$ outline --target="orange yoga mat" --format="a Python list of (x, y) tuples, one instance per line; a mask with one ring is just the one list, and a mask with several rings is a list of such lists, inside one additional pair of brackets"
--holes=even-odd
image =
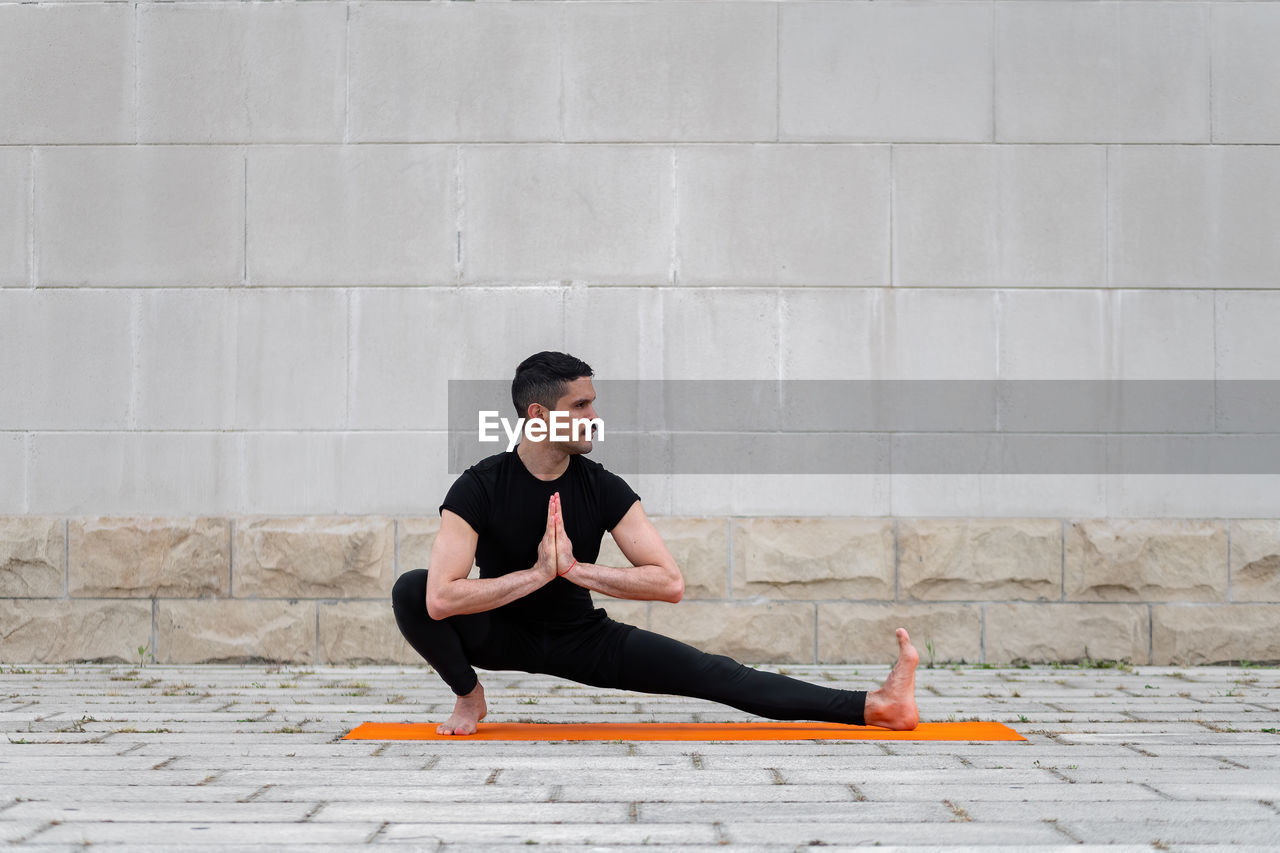
[(344, 740), (456, 740), (530, 741), (712, 741), (873, 740), (940, 741), (1025, 741), (1016, 731), (998, 722), (982, 722), (922, 723), (913, 731), (894, 731), (876, 727), (818, 723), (768, 722), (706, 723), (601, 723), (579, 724), (535, 723), (479, 723), (477, 734), (467, 737), (437, 734), (437, 723), (387, 723), (365, 722), (346, 734)]

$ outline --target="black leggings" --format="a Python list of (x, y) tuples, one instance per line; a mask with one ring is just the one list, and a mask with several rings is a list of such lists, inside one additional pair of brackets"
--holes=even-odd
[(403, 575), (395, 583), (392, 598), (396, 622), (407, 641), (441, 676), (457, 696), (469, 693), (479, 681), (472, 665), (493, 670), (516, 670), (554, 675), (594, 686), (686, 696), (718, 702), (763, 717), (779, 720), (808, 720), (863, 725), (866, 692), (834, 689), (747, 667), (725, 656), (709, 654), (662, 635), (611, 620), (598, 610), (599, 617), (568, 625), (543, 624), (515, 619), (497, 610), (432, 620), (425, 605), (427, 570), (418, 568)]

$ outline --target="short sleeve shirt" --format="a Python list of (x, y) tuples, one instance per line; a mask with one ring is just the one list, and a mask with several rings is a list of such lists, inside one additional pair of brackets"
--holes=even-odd
[[(449, 490), (440, 509), (455, 512), (478, 533), (476, 560), (482, 578), (491, 578), (532, 567), (537, 561), (537, 548), (546, 528), (547, 504), (553, 493), (560, 492), (565, 531), (573, 545), (573, 554), (580, 562), (591, 563), (597, 559), (603, 534), (617, 525), (639, 497), (622, 478), (606, 470), (603, 466), (580, 455), (570, 455), (567, 470), (554, 481), (541, 481), (530, 473), (514, 450), (487, 457), (463, 472)], [(563, 578), (557, 578), (536, 591), (499, 609), (509, 614), (544, 622), (570, 622), (590, 616), (595, 608), (589, 591)]]

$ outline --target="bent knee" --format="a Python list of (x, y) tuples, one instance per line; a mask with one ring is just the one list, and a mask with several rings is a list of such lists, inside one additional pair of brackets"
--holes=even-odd
[(397, 610), (426, 610), (427, 569), (416, 569), (405, 573), (398, 578), (393, 586), (392, 595), (393, 608)]

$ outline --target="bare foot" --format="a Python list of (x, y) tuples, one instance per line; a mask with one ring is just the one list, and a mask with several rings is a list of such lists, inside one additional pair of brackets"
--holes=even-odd
[(879, 689), (869, 693), (866, 700), (864, 717), (867, 724), (895, 730), (914, 730), (918, 724), (919, 716), (914, 694), (915, 688), (915, 672), (919, 659), (919, 653), (911, 643), (908, 632), (900, 627), (896, 632), (899, 648), (899, 658), (885, 682)]
[(457, 698), (453, 713), (447, 721), (439, 725), (437, 729), (438, 734), (447, 735), (473, 735), (477, 730), (477, 723), (487, 715), (487, 706), (485, 702), (483, 688), (478, 681), (476, 687), (469, 693)]

